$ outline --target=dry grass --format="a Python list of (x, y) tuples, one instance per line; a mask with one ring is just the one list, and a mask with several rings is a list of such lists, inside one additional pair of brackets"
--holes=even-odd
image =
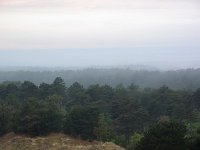
[(44, 137), (37, 137), (33, 138), (22, 135), (15, 135), (14, 133), (10, 133), (1, 138), (0, 139), (0, 150), (124, 150), (124, 149), (114, 144), (109, 142), (105, 143), (97, 142), (89, 142), (78, 139), (75, 139), (70, 137), (63, 134), (52, 134), (48, 136)]

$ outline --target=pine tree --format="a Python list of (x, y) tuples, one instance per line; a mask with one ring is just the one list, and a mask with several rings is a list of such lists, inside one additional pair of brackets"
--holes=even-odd
[(105, 117), (104, 113), (101, 113), (98, 118), (98, 127), (95, 128), (95, 133), (97, 137), (97, 139), (100, 141), (105, 141), (103, 142), (108, 141), (109, 141), (111, 137), (111, 133), (110, 124), (111, 124), (109, 120), (107, 120), (109, 119)]

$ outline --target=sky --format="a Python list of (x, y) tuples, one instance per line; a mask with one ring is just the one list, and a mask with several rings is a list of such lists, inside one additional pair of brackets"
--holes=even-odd
[(171, 69), (192, 67), (196, 68), (200, 67), (200, 0), (41, 0), (0, 0), (0, 66), (83, 66), (106, 65), (127, 65), (134, 64), (151, 65), (161, 68), (163, 67)]

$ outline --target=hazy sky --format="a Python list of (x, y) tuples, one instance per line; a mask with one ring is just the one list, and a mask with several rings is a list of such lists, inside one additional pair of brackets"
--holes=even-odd
[(159, 66), (165, 63), (173, 68), (180, 67), (200, 67), (200, 0), (0, 0), (0, 66), (7, 66), (17, 65), (24, 66), (28, 65), (51, 66), (79, 66), (90, 65), (147, 64)]

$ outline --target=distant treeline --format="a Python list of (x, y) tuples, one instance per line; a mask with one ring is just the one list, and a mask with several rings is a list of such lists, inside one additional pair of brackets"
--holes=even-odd
[(76, 70), (50, 71), (0, 71), (0, 82), (11, 81), (25, 81), (27, 80), (39, 85), (41, 82), (50, 83), (58, 76), (63, 78), (67, 86), (71, 86), (74, 82), (78, 82), (85, 87), (87, 87), (92, 84), (98, 84), (102, 85), (106, 84), (114, 87), (117, 85), (122, 84), (126, 86), (133, 83), (142, 87), (158, 88), (163, 85), (165, 85), (172, 89), (177, 89), (196, 90), (200, 85), (200, 69), (192, 69), (172, 71), (136, 71), (129, 69), (87, 69), (83, 70)]
[(64, 81), (61, 77), (57, 77), (51, 84), (43, 83), (36, 85), (30, 81), (18, 82), (8, 82), (5, 84), (0, 84), (0, 135), (12, 132), (31, 135), (31, 136), (46, 135), (52, 132), (63, 132), (67, 134), (89, 140), (112, 141), (131, 150), (136, 148), (139, 150), (151, 150), (151, 145), (153, 150), (156, 145), (158, 150), (183, 150), (186, 145), (192, 150), (198, 145), (200, 133), (198, 129), (200, 126), (200, 88), (194, 91), (186, 90), (173, 90), (165, 86), (155, 89), (146, 88), (142, 89), (138, 86), (134, 84), (130, 84), (127, 86), (119, 85), (114, 88), (108, 85), (104, 85), (94, 84), (84, 88), (80, 83), (76, 82), (67, 88)]

